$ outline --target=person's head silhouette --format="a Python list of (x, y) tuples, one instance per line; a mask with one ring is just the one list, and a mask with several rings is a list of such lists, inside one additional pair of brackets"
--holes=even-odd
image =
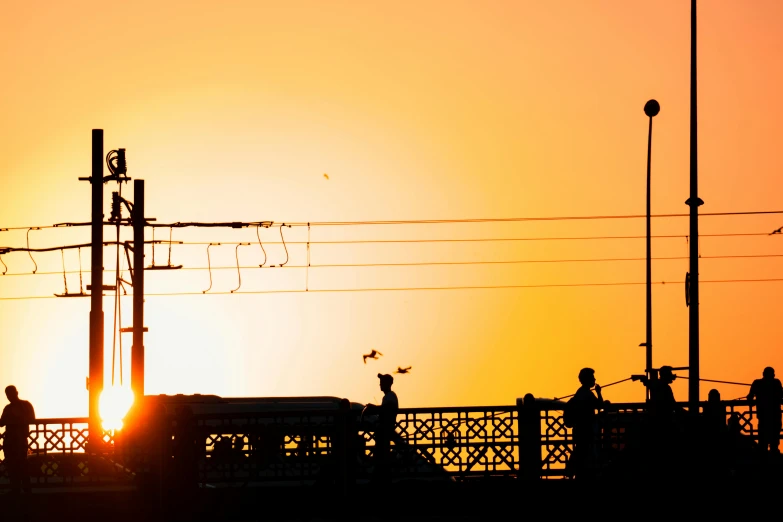
[(579, 373), (578, 378), (581, 384), (586, 387), (591, 388), (595, 385), (596, 381), (595, 376), (595, 371), (591, 368), (583, 368)]
[(5, 393), (8, 400), (12, 403), (18, 401), (18, 392), (15, 386), (14, 385), (10, 385), (5, 388)]
[(770, 367), (766, 367), (763, 372), (763, 377), (766, 379), (770, 380), (775, 378), (775, 372), (774, 368)]
[(719, 391), (716, 389), (711, 389), (708, 394), (708, 401), (711, 402), (720, 402), (721, 399)]
[(660, 380), (666, 384), (672, 383), (675, 379), (675, 375), (673, 374), (673, 370), (671, 366), (666, 365), (661, 367), (659, 371)]
[(380, 389), (385, 393), (390, 391), (393, 383), (393, 377), (389, 374), (380, 374), (379, 372), (378, 377), (380, 381)]

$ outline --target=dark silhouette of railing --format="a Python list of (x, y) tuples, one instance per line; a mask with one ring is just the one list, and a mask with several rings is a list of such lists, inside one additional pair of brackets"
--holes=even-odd
[[(144, 443), (132, 437), (133, 431), (105, 432), (101, 448), (89, 448), (87, 418), (38, 419), (30, 428), (28, 466), (33, 487), (136, 486), (146, 477), (161, 484), (185, 479), (203, 487), (263, 485), (282, 482), (349, 486), (370, 479), (373, 471), (374, 419), (361, 419), (354, 409), (331, 410), (230, 414), (193, 415), (185, 419), (166, 416), (158, 433)], [(406, 408), (398, 412), (396, 436), (392, 443), (392, 468), (394, 480), (413, 479), (459, 481), (495, 477), (504, 477), (534, 480), (569, 477), (568, 461), (574, 449), (571, 429), (564, 425), (562, 403), (520, 399), (514, 406)], [(619, 457), (629, 453), (648, 421), (644, 403), (610, 404), (597, 415), (602, 464), (608, 468), (623, 461)], [(721, 425), (734, 425), (736, 436), (751, 446), (757, 438), (755, 406), (747, 401), (721, 401), (722, 415)], [(684, 442), (689, 434), (699, 434), (693, 416), (685, 414), (684, 431), (673, 434)], [(7, 473), (0, 453), (0, 487), (8, 487)], [(687, 440), (700, 442), (697, 435)], [(687, 413), (687, 403), (680, 404)]]

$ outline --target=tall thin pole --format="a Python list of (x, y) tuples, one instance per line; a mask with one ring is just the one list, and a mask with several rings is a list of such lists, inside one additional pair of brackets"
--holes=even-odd
[[(646, 209), (646, 339), (645, 343), (646, 351), (646, 365), (645, 372), (649, 380), (653, 371), (652, 350), (653, 345), (652, 338), (652, 298), (651, 275), (651, 151), (652, 137), (653, 117), (659, 113), (660, 109), (659, 103), (654, 99), (648, 101), (644, 107), (644, 112), (649, 118), (647, 162), (647, 186)], [(649, 399), (649, 388), (647, 393)]]
[(104, 138), (102, 129), (92, 129), (91, 179), (92, 190), (91, 229), (91, 300), (90, 323), (89, 364), (89, 410), (89, 434), (93, 449), (102, 439), (102, 431), (99, 408), (100, 396), (104, 386), (104, 315), (102, 306), (103, 260), (103, 157)]
[(690, 208), (690, 263), (689, 274), (690, 280), (689, 293), (689, 401), (692, 411), (696, 412), (699, 399), (700, 367), (699, 367), (699, 259), (698, 207), (704, 203), (698, 196), (698, 151), (697, 128), (697, 94), (696, 27), (696, 0), (691, 0), (691, 45), (690, 138), (690, 196), (686, 203)]
[(131, 351), (131, 388), (137, 401), (144, 397), (144, 364), (145, 356), (143, 339), (144, 327), (144, 230), (145, 222), (144, 215), (145, 211), (144, 198), (144, 180), (136, 179), (134, 183), (134, 203), (132, 217), (134, 239), (133, 282), (133, 326), (132, 333), (133, 343)]

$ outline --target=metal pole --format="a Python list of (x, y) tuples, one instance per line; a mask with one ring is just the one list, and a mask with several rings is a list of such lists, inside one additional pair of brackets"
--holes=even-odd
[[(645, 373), (649, 379), (653, 370), (652, 349), (653, 345), (652, 340), (652, 298), (651, 275), (651, 151), (652, 137), (653, 117), (659, 113), (660, 109), (659, 103), (654, 99), (648, 101), (644, 107), (644, 112), (649, 118), (647, 162), (647, 186), (646, 209), (646, 339), (645, 343), (646, 351), (646, 362)], [(649, 387), (646, 394), (649, 400)]]
[(136, 179), (134, 183), (134, 200), (132, 218), (134, 239), (133, 282), (133, 323), (132, 334), (133, 342), (131, 352), (131, 387), (136, 400), (140, 400), (144, 395), (144, 366), (145, 356), (143, 340), (144, 326), (144, 230), (145, 222), (144, 215), (145, 211), (144, 198), (144, 180)]
[(686, 203), (690, 208), (690, 255), (689, 318), (689, 401), (692, 411), (697, 412), (697, 407), (699, 400), (699, 384), (700, 380), (699, 355), (699, 263), (698, 207), (704, 203), (698, 196), (697, 101), (696, 20), (696, 0), (691, 0), (691, 53), (690, 132), (690, 196)]
[(100, 396), (104, 386), (104, 315), (102, 307), (103, 237), (103, 171), (104, 157), (103, 153), (104, 143), (102, 129), (92, 129), (92, 136), (91, 174), (92, 196), (91, 255), (91, 300), (90, 323), (89, 366), (89, 407), (88, 411), (89, 419), (89, 439), (93, 448), (99, 445), (102, 438), (102, 429), (99, 410), (99, 404)]

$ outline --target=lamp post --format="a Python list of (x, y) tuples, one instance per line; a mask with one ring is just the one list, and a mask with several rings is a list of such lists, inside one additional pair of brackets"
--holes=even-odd
[[(649, 380), (652, 376), (652, 308), (651, 275), (651, 154), (652, 132), (653, 117), (659, 113), (660, 109), (659, 103), (655, 100), (651, 99), (644, 105), (644, 112), (649, 118), (647, 162), (646, 230), (646, 340), (643, 344), (646, 348), (646, 362), (645, 373)], [(649, 388), (646, 396), (649, 400)]]

